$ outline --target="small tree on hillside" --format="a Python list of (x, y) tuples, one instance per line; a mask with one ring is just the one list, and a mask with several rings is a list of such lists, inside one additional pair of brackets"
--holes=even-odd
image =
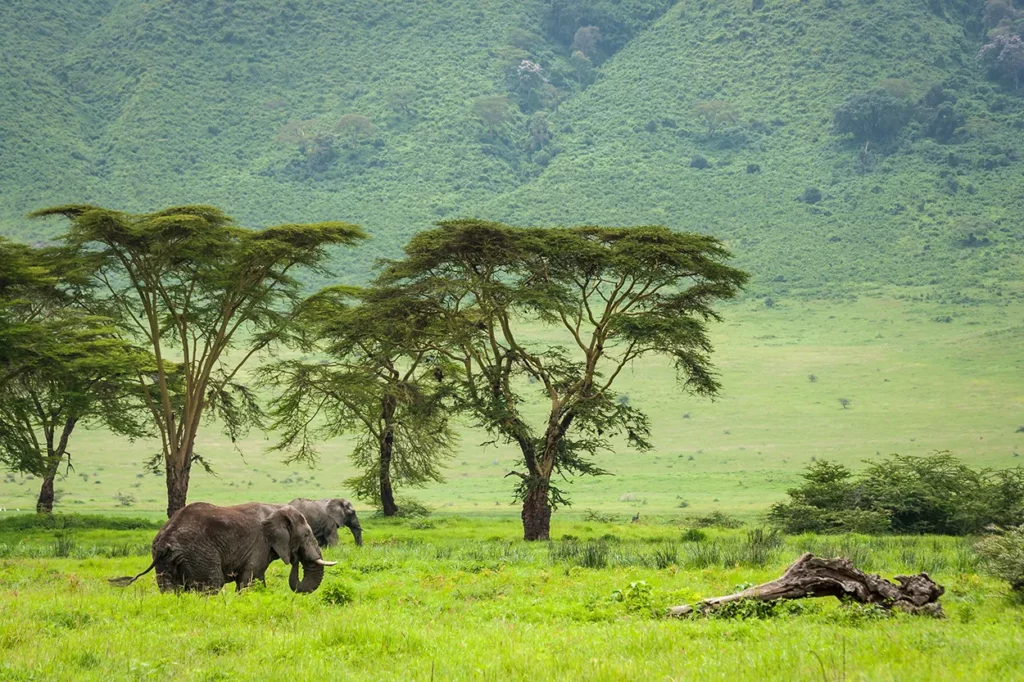
[(473, 101), (473, 111), (487, 128), (490, 134), (494, 135), (507, 123), (511, 116), (510, 105), (508, 98), (504, 96), (483, 96)]
[(412, 106), (419, 97), (418, 91), (412, 87), (401, 87), (387, 92), (386, 99), (391, 109), (400, 114), (407, 116), (411, 116), (413, 112)]
[(839, 134), (850, 134), (858, 142), (884, 142), (896, 136), (909, 119), (909, 107), (905, 101), (882, 90), (876, 90), (849, 97), (836, 111), (834, 117), (834, 127)]
[(377, 128), (368, 117), (357, 114), (348, 114), (341, 117), (337, 122), (335, 127), (341, 137), (354, 149), (358, 149), (361, 144), (373, 138), (376, 134)]
[[(729, 253), (712, 237), (673, 232), (665, 227), (521, 229), (475, 220), (441, 222), (439, 228), (417, 234), (407, 246), (405, 260), (391, 262), (378, 280), (385, 285), (395, 285), (432, 308), (443, 329), (437, 348), (460, 366), (461, 389), (468, 409), (488, 431), (520, 448), (524, 470), (510, 472), (519, 479), (515, 495), (523, 502), (522, 517), (526, 540), (548, 539), (552, 509), (568, 502), (564, 492), (552, 484), (553, 475), (603, 474), (592, 458), (618, 433), (639, 450), (648, 448), (648, 417), (615, 394), (613, 384), (626, 365), (647, 354), (671, 358), (686, 388), (700, 395), (715, 395), (719, 387), (710, 367), (706, 320), (718, 318), (711, 306), (716, 300), (733, 297), (746, 279), (745, 273), (724, 265)], [(569, 344), (529, 343), (523, 327), (536, 319), (558, 326), (571, 340)], [(546, 417), (532, 424), (522, 411), (525, 377), (544, 396)]]
[(597, 46), (601, 38), (601, 34), (600, 29), (596, 26), (586, 26), (578, 29), (575, 34), (571, 47), (572, 52), (580, 52), (590, 59), (593, 59), (596, 55)]
[(729, 102), (718, 100), (710, 100), (698, 103), (695, 108), (697, 115), (701, 117), (707, 127), (707, 136), (712, 137), (715, 132), (722, 126), (728, 123), (735, 123), (736, 119), (734, 106)]
[(351, 458), (362, 473), (346, 482), (360, 498), (374, 501), (387, 517), (399, 513), (394, 491), (399, 485), (421, 487), (430, 482), (442, 482), (441, 464), (451, 456), (456, 437), (450, 426), (445, 375), (449, 372), (437, 362), (437, 354), (429, 350), (431, 318), (414, 302), (386, 291), (331, 288), (306, 301), (300, 318), (300, 347), (324, 359), (315, 361), (306, 359), (280, 361), (262, 370), (262, 382), (276, 394), (272, 404), (274, 427), (283, 434), (275, 449), (291, 452), (291, 459), (313, 463), (318, 459), (314, 442), (353, 433), (358, 437)]
[(530, 140), (529, 147), (532, 151), (540, 150), (551, 140), (552, 136), (549, 123), (547, 116), (544, 112), (539, 112), (530, 118), (528, 132)]
[(253, 356), (274, 341), (290, 326), (293, 307), (299, 303), (300, 284), (292, 275), (301, 268), (322, 272), (328, 245), (351, 245), (365, 236), (358, 226), (337, 222), (304, 225), (286, 224), (257, 231), (241, 228), (218, 209), (206, 206), (175, 207), (153, 213), (131, 214), (82, 204), (44, 209), (34, 216), (65, 215), (72, 223), (65, 239), (70, 245), (91, 250), (95, 261), (95, 277), (105, 291), (107, 304), (124, 332), (152, 350), (156, 370), (139, 376), (145, 401), (161, 438), (162, 452), (153, 463), (162, 466), (166, 478), (169, 516), (186, 504), (192, 463), (202, 461), (194, 447), (203, 416), (210, 410), (233, 440), (260, 421), (260, 412), (252, 392), (237, 380), (239, 371)]

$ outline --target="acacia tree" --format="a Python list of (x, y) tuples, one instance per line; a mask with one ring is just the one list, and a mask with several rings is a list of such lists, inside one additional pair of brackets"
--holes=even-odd
[(41, 210), (33, 216), (65, 215), (72, 222), (65, 239), (69, 245), (92, 251), (95, 262), (94, 276), (105, 292), (107, 304), (124, 332), (153, 350), (155, 370), (139, 376), (143, 395), (161, 438), (162, 450), (152, 463), (165, 471), (169, 516), (185, 505), (193, 462), (207, 466), (195, 451), (195, 440), (204, 415), (218, 417), (232, 441), (261, 420), (261, 414), (252, 392), (236, 379), (240, 370), (253, 356), (280, 337), (290, 324), (295, 306), (300, 302), (300, 283), (291, 275), (300, 268), (322, 272), (328, 245), (352, 244), (365, 236), (359, 227), (337, 221), (313, 224), (285, 224), (258, 231), (240, 227), (218, 209), (207, 206), (182, 206), (146, 214), (133, 214), (87, 205), (68, 205)]
[(71, 467), (70, 439), (77, 425), (104, 425), (113, 432), (133, 438), (148, 435), (143, 402), (138, 383), (139, 373), (152, 368), (148, 355), (121, 340), (108, 321), (68, 310), (51, 316), (39, 325), (45, 333), (44, 345), (31, 360), (24, 363), (14, 378), (0, 387), (0, 460), (12, 470), (35, 475), (42, 479), (36, 508), (38, 513), (52, 513), (55, 479), (63, 462)]
[[(713, 237), (672, 231), (664, 227), (520, 229), (474, 219), (443, 222), (438, 228), (417, 234), (406, 247), (406, 259), (389, 262), (378, 283), (403, 287), (406, 295), (428, 303), (445, 331), (438, 339), (438, 349), (459, 364), (465, 403), (481, 425), (500, 438), (519, 446), (525, 471), (509, 472), (519, 479), (515, 495), (521, 501), (525, 540), (548, 539), (552, 509), (569, 501), (552, 482), (553, 475), (602, 474), (592, 457), (610, 446), (612, 436), (623, 435), (634, 448), (648, 449), (648, 417), (615, 394), (613, 385), (625, 366), (648, 354), (671, 358), (684, 388), (698, 395), (713, 396), (720, 390), (709, 360), (712, 349), (706, 330), (707, 321), (719, 319), (711, 304), (736, 295), (747, 275), (724, 264), (729, 254)], [(522, 410), (525, 387), (538, 386), (547, 406), (544, 421), (530, 423)], [(569, 342), (537, 344), (527, 341), (534, 319), (562, 328)]]
[(431, 318), (424, 306), (390, 291), (336, 288), (324, 290), (304, 303), (298, 328), (301, 347), (323, 359), (284, 360), (264, 368), (261, 381), (277, 394), (272, 404), (273, 426), (283, 434), (275, 449), (291, 452), (290, 460), (317, 461), (316, 441), (353, 433), (358, 437), (351, 458), (362, 473), (346, 482), (360, 498), (372, 500), (388, 517), (398, 513), (394, 490), (401, 485), (421, 487), (430, 482), (442, 482), (441, 464), (451, 456), (456, 437), (449, 423), (449, 393), (445, 377), (447, 370), (429, 346)]
[(95, 303), (81, 254), (62, 248), (31, 249), (25, 246), (18, 257), (38, 275), (22, 282), (12, 298), (9, 290), (0, 294), (8, 320), (18, 326), (31, 342), (29, 351), (0, 359), (0, 370), (9, 380), (0, 383), (0, 460), (10, 469), (39, 476), (42, 480), (36, 512), (51, 513), (54, 500), (54, 483), (61, 463), (70, 463), (69, 439), (78, 423), (102, 423), (115, 432), (133, 438), (147, 434), (141, 418), (137, 376), (151, 366), (146, 354), (119, 339), (110, 320), (89, 313)]

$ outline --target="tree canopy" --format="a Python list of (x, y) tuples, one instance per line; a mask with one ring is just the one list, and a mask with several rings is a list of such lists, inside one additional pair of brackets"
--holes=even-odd
[(291, 452), (291, 460), (317, 461), (316, 441), (353, 433), (357, 437), (351, 458), (362, 473), (346, 482), (359, 498), (371, 500), (388, 516), (399, 512), (394, 490), (401, 486), (421, 487), (430, 482), (444, 481), (440, 466), (450, 456), (456, 437), (450, 425), (452, 406), (446, 376), (450, 371), (430, 346), (432, 320), (428, 310), (395, 291), (333, 287), (320, 292), (304, 303), (297, 328), (302, 348), (319, 359), (306, 358), (282, 360), (261, 371), (262, 380), (277, 394), (272, 404), (273, 427), (282, 434), (276, 449)]
[(65, 205), (37, 211), (35, 217), (61, 215), (72, 221), (64, 240), (70, 246), (91, 252), (93, 275), (104, 290), (106, 306), (125, 334), (153, 349), (155, 372), (140, 377), (144, 397), (162, 442), (162, 454), (153, 462), (164, 469), (167, 483), (169, 516), (185, 505), (192, 462), (202, 461), (195, 449), (195, 439), (204, 414), (209, 409), (233, 440), (263, 417), (251, 391), (236, 379), (244, 363), (280, 336), (291, 322), (293, 309), (301, 301), (301, 287), (294, 275), (301, 269), (320, 273), (330, 245), (350, 245), (365, 237), (359, 227), (345, 223), (283, 224), (257, 231), (243, 228), (217, 208), (199, 205), (174, 207), (152, 213), (134, 214), (88, 205)]
[[(565, 493), (551, 482), (554, 475), (603, 474), (592, 458), (619, 434), (637, 449), (649, 448), (647, 416), (617, 396), (612, 386), (624, 367), (644, 355), (662, 355), (672, 360), (685, 390), (712, 397), (720, 388), (711, 366), (707, 322), (718, 318), (711, 304), (734, 296), (746, 280), (746, 274), (724, 264), (729, 254), (715, 238), (652, 226), (633, 227), (517, 228), (475, 219), (442, 222), (436, 229), (417, 234), (406, 248), (406, 259), (390, 262), (377, 282), (398, 288), (432, 308), (444, 331), (436, 339), (438, 350), (461, 367), (460, 378), (467, 406), (482, 427), (520, 448), (524, 471), (509, 472), (519, 480), (515, 496), (523, 502), (524, 535), (528, 539), (548, 538), (551, 508), (568, 502)], [(523, 335), (524, 323), (534, 318), (559, 326), (566, 335), (566, 343), (539, 344)], [(550, 406), (545, 421), (531, 425), (520, 409), (525, 401), (523, 379), (538, 389)]]

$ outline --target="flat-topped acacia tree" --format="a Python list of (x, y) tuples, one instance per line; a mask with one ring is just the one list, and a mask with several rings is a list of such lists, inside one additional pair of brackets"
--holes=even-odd
[(287, 224), (256, 230), (242, 228), (217, 208), (206, 206), (181, 206), (150, 213), (134, 214), (88, 205), (65, 205), (37, 211), (33, 217), (61, 215), (72, 221), (64, 241), (94, 254), (94, 275), (105, 290), (107, 306), (125, 332), (153, 350), (156, 370), (140, 376), (144, 395), (163, 444), (159, 458), (166, 477), (168, 517), (186, 504), (192, 463), (199, 461), (194, 442), (207, 407), (220, 420), (226, 432), (233, 440), (262, 417), (251, 391), (237, 380), (239, 370), (256, 354), (284, 333), (301, 298), (297, 270), (322, 272), (329, 245), (351, 245), (366, 236), (359, 227), (345, 223)]
[(401, 486), (422, 487), (431, 482), (444, 482), (441, 467), (452, 455), (456, 437), (451, 425), (452, 402), (450, 369), (431, 345), (437, 323), (429, 308), (392, 290), (330, 287), (307, 299), (298, 317), (299, 346), (314, 357), (284, 359), (261, 368), (260, 377), (275, 397), (270, 406), (274, 429), (282, 434), (276, 449), (288, 452), (290, 460), (316, 462), (315, 441), (349, 434), (357, 436), (350, 459), (361, 473), (345, 482), (359, 498), (373, 501), (387, 517), (400, 513), (394, 490)]
[[(429, 302), (443, 327), (436, 348), (458, 363), (465, 403), (482, 427), (520, 448), (524, 471), (509, 472), (520, 480), (515, 493), (521, 501), (525, 540), (548, 539), (552, 509), (568, 500), (552, 482), (553, 475), (603, 474), (592, 458), (598, 451), (609, 449), (612, 437), (619, 435), (640, 450), (650, 448), (648, 418), (612, 389), (623, 368), (643, 356), (662, 355), (673, 362), (683, 388), (700, 396), (715, 396), (720, 388), (711, 364), (707, 322), (719, 319), (712, 304), (735, 295), (747, 279), (746, 273), (726, 265), (730, 253), (713, 237), (672, 231), (662, 226), (525, 229), (476, 220), (455, 220), (416, 235), (405, 248), (406, 258), (387, 263), (377, 284), (405, 289), (405, 295)], [(544, 421), (530, 423), (522, 411), (523, 391), (533, 383), (549, 406)], [(534, 343), (529, 338), (538, 321), (564, 329), (565, 344)]]

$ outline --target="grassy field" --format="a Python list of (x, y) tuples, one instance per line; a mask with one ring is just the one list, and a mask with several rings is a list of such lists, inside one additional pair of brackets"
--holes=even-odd
[[(772, 544), (752, 542), (747, 529), (688, 531), (695, 516), (716, 510), (738, 515), (751, 523), (792, 484), (812, 457), (853, 463), (894, 452), (916, 455), (947, 448), (979, 467), (1019, 464), (1024, 385), (1020, 306), (952, 306), (886, 297), (839, 303), (746, 300), (730, 307), (715, 334), (725, 393), (715, 404), (679, 397), (664, 366), (640, 363), (625, 380), (624, 390), (653, 416), (656, 449), (648, 454), (611, 453), (601, 462), (617, 475), (578, 481), (569, 487), (576, 506), (553, 517), (552, 543), (525, 544), (505, 474), (515, 454), (509, 448), (478, 445), (484, 436), (467, 429), (446, 483), (413, 493), (439, 512), (426, 520), (383, 520), (359, 505), (367, 544), (357, 549), (348, 537), (325, 555), (340, 562), (316, 594), (301, 597), (288, 591), (283, 564), (271, 565), (267, 587), (209, 597), (159, 594), (151, 575), (125, 591), (110, 587), (106, 578), (142, 571), (164, 506), (162, 479), (143, 472), (142, 461), (155, 450), (153, 443), (128, 444), (98, 432), (80, 433), (59, 509), (68, 512), (101, 511), (131, 529), (114, 531), (110, 520), (93, 527), (19, 530), (15, 509), (32, 506), (38, 482), (9, 475), (0, 488), (0, 596), (0, 680), (204, 680), (290, 677), (365, 680), (716, 680), (1004, 680), (1024, 676), (1024, 613), (1002, 582), (983, 576), (969, 539), (934, 537), (793, 536)], [(946, 620), (893, 616), (828, 600), (810, 600), (760, 618), (663, 619), (663, 609), (773, 579), (802, 552), (851, 557), (859, 567), (886, 577), (925, 570), (945, 587)], [(229, 503), (247, 500), (286, 501), (296, 496), (345, 495), (341, 481), (350, 474), (344, 441), (326, 445), (319, 469), (289, 469), (265, 449), (269, 436), (255, 435), (234, 449), (209, 429), (200, 443), (219, 476), (196, 473), (190, 499)], [(117, 492), (136, 496), (134, 507), (118, 507)]]
[[(850, 304), (781, 301), (769, 309), (761, 300), (748, 300), (725, 309), (727, 320), (714, 332), (724, 391), (717, 403), (687, 397), (676, 390), (671, 372), (657, 362), (639, 363), (622, 381), (622, 389), (653, 418), (655, 450), (638, 455), (619, 446), (600, 461), (615, 476), (581, 479), (567, 486), (577, 513), (589, 509), (620, 514), (667, 515), (720, 509), (752, 519), (785, 493), (812, 458), (829, 458), (858, 467), (860, 461), (894, 453), (921, 455), (946, 448), (976, 466), (1009, 467), (1021, 463), (1024, 434), (1015, 432), (1024, 421), (1024, 338), (1021, 333), (1022, 306), (947, 306), (890, 298), (865, 299)], [(235, 447), (211, 427), (201, 434), (199, 451), (215, 465), (217, 477), (195, 471), (189, 499), (228, 503), (255, 500), (286, 502), (297, 496), (348, 495), (341, 482), (352, 474), (344, 440), (325, 444), (318, 469), (287, 468), (277, 453), (266, 453), (272, 436), (255, 433)], [(58, 506), (69, 512), (111, 511), (158, 514), (166, 505), (162, 478), (144, 472), (143, 463), (158, 448), (154, 442), (127, 443), (100, 431), (82, 431), (74, 436), (73, 472), (56, 486), (65, 493)], [(512, 448), (481, 445), (485, 434), (467, 428), (448, 470), (448, 483), (409, 493), (441, 512), (517, 514), (505, 474), (515, 463)], [(12, 474), (0, 480), (0, 507), (10, 510), (32, 508), (39, 482)], [(135, 496), (135, 506), (120, 508), (117, 493)], [(850, 399), (849, 409), (842, 409), (839, 398)]]
[[(159, 594), (151, 575), (125, 591), (106, 585), (106, 577), (140, 571), (148, 561), (144, 544), (154, 531), (81, 531), (59, 543), (43, 536), (11, 546), (7, 533), (0, 537), (0, 676), (6, 680), (224, 680), (279, 678), (377, 680), (715, 680), (992, 680), (1017, 679), (1024, 668), (1024, 615), (1000, 583), (979, 576), (967, 541), (945, 538), (792, 537), (761, 555), (751, 552), (745, 531), (709, 530), (704, 542), (684, 542), (679, 524), (562, 523), (560, 533), (580, 540), (523, 544), (515, 520), (448, 516), (424, 520), (364, 519), (370, 540), (358, 549), (348, 539), (325, 555), (339, 561), (317, 593), (303, 597), (287, 591), (285, 567), (278, 562), (269, 570), (267, 587), (209, 597)], [(828, 600), (809, 600), (765, 618), (663, 619), (662, 608), (733, 591), (737, 586), (770, 580), (805, 549), (824, 555), (844, 554), (884, 576), (927, 569), (948, 590), (941, 600), (949, 617), (944, 620), (898, 616)]]

